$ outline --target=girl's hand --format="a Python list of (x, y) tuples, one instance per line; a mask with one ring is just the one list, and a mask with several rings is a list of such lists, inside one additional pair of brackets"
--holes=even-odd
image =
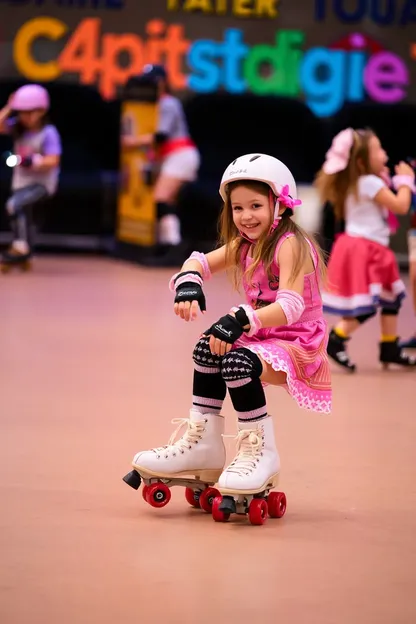
[[(211, 353), (215, 355), (222, 356), (229, 352), (232, 348), (234, 346), (230, 344), (219, 339), (212, 335), (211, 334), (209, 342)], [(201, 336), (205, 337), (205, 333)]]
[(415, 173), (413, 169), (410, 165), (405, 162), (401, 161), (398, 165), (395, 166), (395, 171), (396, 175), (401, 175), (410, 176), (414, 181), (415, 175)]
[(244, 330), (233, 314), (227, 314), (226, 316), (222, 317), (207, 330), (204, 332), (203, 336), (206, 337), (210, 336), (210, 341), (209, 341), (211, 353), (215, 355), (222, 356), (229, 352), (233, 347), (234, 343), (240, 338)]
[(186, 321), (197, 319), (199, 309), (203, 314), (206, 309), (206, 301), (202, 286), (203, 281), (201, 275), (196, 271), (184, 271), (173, 277), (176, 288), (176, 293), (174, 301), (174, 313)]
[(192, 302), (188, 301), (183, 301), (179, 303), (174, 303), (174, 313), (181, 318), (186, 321), (194, 321), (197, 317), (200, 310), (198, 301), (194, 300)]

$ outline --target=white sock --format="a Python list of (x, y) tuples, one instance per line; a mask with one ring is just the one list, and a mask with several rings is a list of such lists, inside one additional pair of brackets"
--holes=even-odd
[(27, 242), (28, 241), (20, 240), (14, 240), (12, 244), (12, 248), (22, 255), (24, 254), (28, 254), (30, 250), (29, 246)]
[(178, 245), (181, 241), (180, 224), (179, 218), (175, 214), (170, 214), (162, 217), (159, 222), (158, 227), (158, 237), (159, 243), (164, 244)]

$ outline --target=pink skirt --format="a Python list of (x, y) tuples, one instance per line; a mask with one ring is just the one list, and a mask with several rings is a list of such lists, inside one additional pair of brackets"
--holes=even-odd
[(234, 345), (247, 348), (258, 355), (262, 360), (272, 366), (273, 370), (286, 373), (286, 383), (283, 387), (295, 400), (299, 407), (323, 413), (330, 413), (332, 405), (331, 374), (326, 349), (328, 340), (326, 320), (322, 317), (318, 320), (300, 323), (287, 327), (261, 329), (257, 335), (253, 337), (242, 336)]
[(332, 250), (328, 266), (328, 278), (326, 287), (322, 294), (324, 311), (331, 314), (336, 314), (345, 317), (354, 317), (373, 313), (380, 307), (395, 310), (399, 309), (401, 300), (405, 297), (405, 286), (400, 277), (398, 266), (394, 253), (387, 247), (367, 239), (342, 234), (336, 241)]

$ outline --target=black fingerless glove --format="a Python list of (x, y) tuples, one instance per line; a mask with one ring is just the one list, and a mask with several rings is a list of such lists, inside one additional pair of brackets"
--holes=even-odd
[[(195, 271), (186, 271), (188, 272), (183, 272), (177, 275), (175, 279), (175, 285), (179, 280), (180, 284), (176, 289), (176, 295), (174, 301), (176, 303), (197, 301), (199, 305), (201, 312), (206, 311), (206, 301), (202, 286), (197, 282), (202, 282), (202, 278), (199, 272)], [(185, 280), (189, 275), (189, 281)]]
[(239, 307), (235, 317), (230, 314), (228, 314), (222, 317), (204, 333), (206, 336), (211, 335), (229, 344), (233, 344), (240, 338), (243, 333), (249, 330), (243, 328), (247, 325), (250, 325), (247, 315), (243, 309)]

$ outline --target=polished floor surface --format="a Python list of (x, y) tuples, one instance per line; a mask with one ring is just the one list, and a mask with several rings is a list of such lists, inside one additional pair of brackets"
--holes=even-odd
[[(31, 274), (0, 275), (0, 624), (194, 624), (254, 624), (348, 624), (413, 624), (416, 620), (415, 582), (416, 576), (416, 371), (382, 371), (377, 361), (378, 320), (373, 320), (355, 336), (350, 349), (360, 368), (356, 376), (333, 370), (334, 408), (331, 417), (300, 411), (282, 389), (270, 388), (268, 394), (282, 460), (281, 488), (287, 493), (288, 507), (285, 517), (254, 528), (244, 518), (225, 524), (215, 524), (210, 516), (187, 506), (183, 490), (175, 487), (169, 506), (155, 510), (121, 480), (136, 450), (166, 443), (172, 431), (171, 418), (187, 417), (191, 392), (192, 367), (191, 350), (201, 330), (241, 300), (222, 277), (207, 283), (208, 310), (205, 319), (186, 325), (171, 313), (172, 296), (167, 287), (169, 270), (152, 271), (105, 259), (40, 257)], [(409, 299), (399, 322), (404, 336), (416, 329)], [(234, 414), (226, 401), (227, 433), (235, 433)], [(227, 439), (227, 448), (232, 452), (233, 439)]]

